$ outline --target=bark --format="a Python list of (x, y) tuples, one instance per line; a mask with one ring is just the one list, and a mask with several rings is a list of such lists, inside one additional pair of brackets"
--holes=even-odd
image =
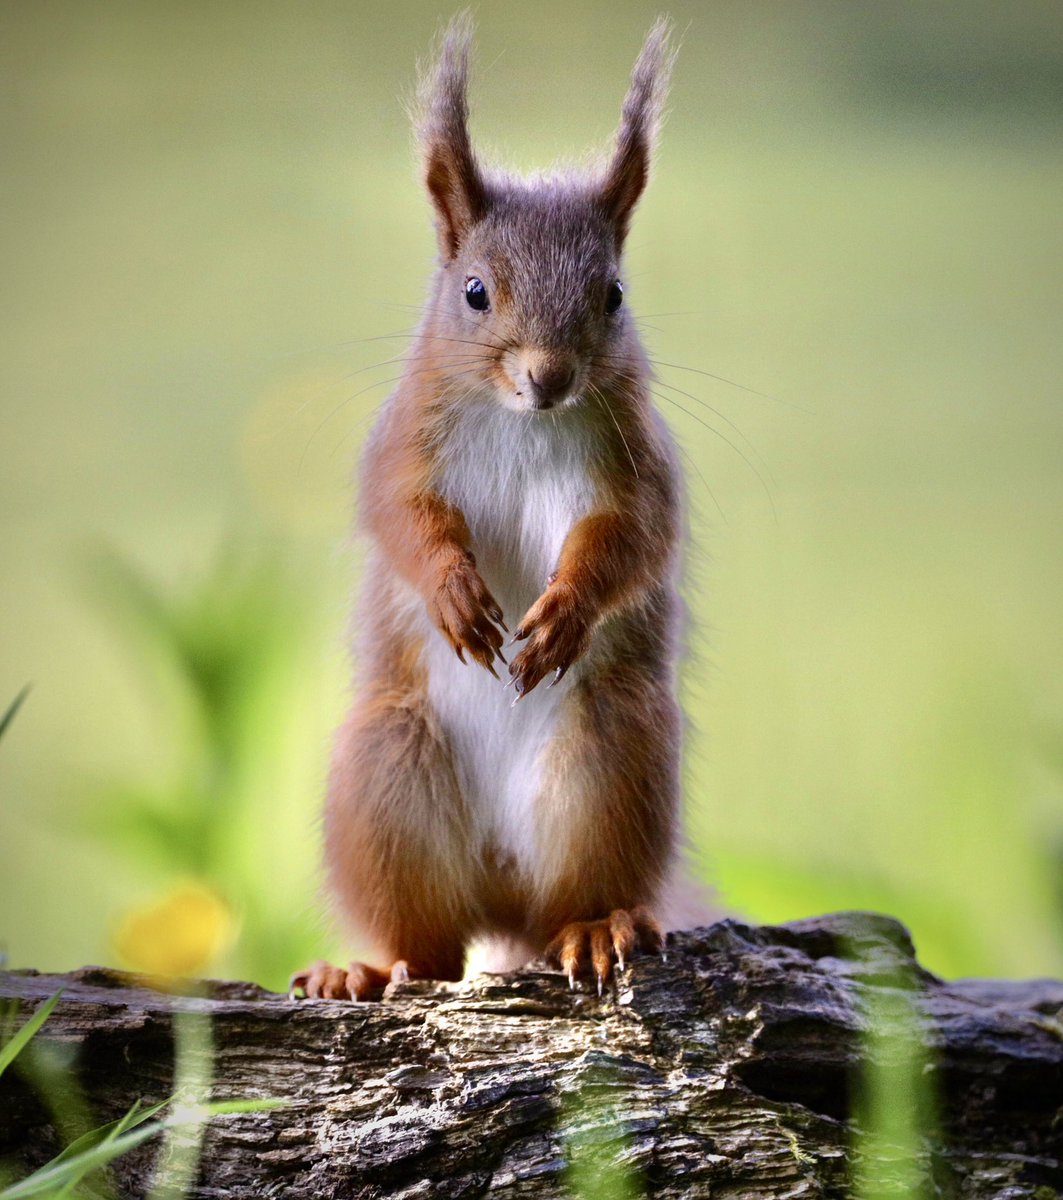
[[(39, 1037), (76, 1049), (75, 1069), (98, 1122), (118, 1117), (138, 1096), (149, 1103), (169, 1096), (172, 1085), (171, 1019), (175, 1009), (208, 1013), (214, 1030), (214, 1098), (287, 1097), (284, 1110), (215, 1118), (206, 1134), (195, 1197), (541, 1197), (584, 1196), (727, 1197), (840, 1197), (852, 1194), (855, 1165), (873, 1168), (905, 1157), (899, 1145), (859, 1139), (853, 1096), (865, 1061), (902, 1058), (903, 1039), (881, 1035), (900, 1002), (910, 1005), (927, 1057), (918, 1074), (935, 1103), (923, 1106), (915, 1158), (923, 1190), (898, 1176), (890, 1194), (1044, 1200), (1063, 1195), (1063, 982), (940, 981), (918, 967), (907, 932), (893, 920), (868, 914), (842, 914), (775, 927), (752, 927), (731, 921), (673, 936), (666, 959), (638, 959), (601, 1002), (589, 989), (573, 993), (562, 974), (533, 967), (508, 976), (481, 976), (461, 984), (393, 985), (383, 1003), (294, 1002), (249, 984), (207, 983), (203, 999), (174, 998), (134, 977), (92, 967), (63, 977), (14, 972), (0, 977), (0, 996), (18, 998), (23, 1016), (61, 984), (67, 991)], [(0, 1155), (38, 1164), (59, 1148), (44, 1105), (18, 1071), (0, 1080)], [(145, 1195), (156, 1151), (150, 1145), (119, 1161), (114, 1174), (123, 1196)]]

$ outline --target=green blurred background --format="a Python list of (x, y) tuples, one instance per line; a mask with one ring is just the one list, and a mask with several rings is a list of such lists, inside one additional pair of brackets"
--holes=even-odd
[[(660, 367), (663, 410), (686, 450), (692, 506), (689, 799), (700, 868), (732, 910), (770, 921), (853, 905), (884, 909), (910, 923), (926, 965), (942, 973), (1038, 974), (1063, 971), (1063, 241), (1063, 12), (1057, 4), (737, 2), (670, 4), (684, 38), (657, 175), (632, 233), (626, 286), (656, 358), (732, 379), (773, 399), (673, 366)], [(30, 680), (33, 690), (0, 744), (0, 937), (13, 965), (55, 969), (116, 960), (120, 924), (189, 880), (207, 884), (232, 912), (239, 934), (210, 968), (279, 985), (310, 956), (344, 950), (318, 914), (317, 821), (330, 736), (345, 704), (344, 628), (361, 558), (347, 549), (352, 463), (404, 345), (434, 254), (427, 206), (419, 193), (402, 101), (447, 4), (144, 3), (0, 5), (2, 406), (0, 710)], [(657, 5), (611, 2), (479, 5), (473, 132), (498, 159), (528, 169), (604, 144), (614, 128), (629, 67)]]

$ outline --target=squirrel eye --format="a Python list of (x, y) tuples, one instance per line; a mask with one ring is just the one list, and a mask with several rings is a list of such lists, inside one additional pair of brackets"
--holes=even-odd
[(606, 293), (605, 310), (606, 314), (611, 315), (617, 312), (622, 305), (623, 297), (623, 287), (619, 280), (615, 280), (609, 286)]
[(470, 307), (477, 311), (485, 311), (488, 307), (488, 297), (486, 289), (482, 281), (475, 277), (468, 277), (465, 283), (465, 297)]

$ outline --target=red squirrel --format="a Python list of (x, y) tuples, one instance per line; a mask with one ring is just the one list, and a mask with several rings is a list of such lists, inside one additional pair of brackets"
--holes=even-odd
[(663, 947), (661, 900), (677, 858), (682, 716), (676, 699), (682, 490), (674, 444), (649, 395), (650, 368), (626, 302), (622, 253), (634, 209), (646, 185), (674, 52), (665, 19), (653, 26), (635, 64), (613, 153), (598, 171), (522, 180), (481, 168), (467, 128), (468, 19), (460, 17), (447, 28), (420, 82), (416, 126), (438, 238), (439, 263), (401, 383), (383, 407), (367, 445), (361, 478), (361, 515), (371, 548), (357, 622), (357, 697), (335, 747), (324, 820), (328, 885), (342, 919), (374, 951), (372, 961), (338, 968), (320, 961), (291, 981), (310, 998), (370, 999), (392, 979), (460, 980), (470, 943), (487, 940), (500, 970), (543, 954), (564, 969), (571, 984), (593, 971), (599, 990), (636, 951)]

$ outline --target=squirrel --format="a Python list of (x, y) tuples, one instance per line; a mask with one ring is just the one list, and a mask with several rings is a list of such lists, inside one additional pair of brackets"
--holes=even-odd
[(543, 955), (564, 970), (572, 987), (593, 971), (599, 992), (636, 952), (663, 948), (661, 901), (678, 858), (682, 717), (676, 697), (680, 610), (678, 587), (683, 501), (675, 444), (649, 398), (650, 367), (626, 302), (621, 256), (633, 213), (647, 183), (674, 53), (667, 18), (654, 24), (635, 63), (612, 156), (598, 170), (525, 180), (483, 170), (469, 140), (467, 95), (471, 23), (462, 15), (445, 29), (419, 82), (415, 126), (438, 238), (439, 262), (403, 378), (378, 415), (362, 464), (360, 508), (370, 551), (358, 616), (356, 702), (336, 741), (323, 824), (327, 881), (340, 916), (374, 952), (373, 962), (339, 968), (322, 961), (292, 977), (293, 994), (330, 999), (373, 999), (391, 980), (461, 980), (470, 943), (489, 942), (501, 971)]

